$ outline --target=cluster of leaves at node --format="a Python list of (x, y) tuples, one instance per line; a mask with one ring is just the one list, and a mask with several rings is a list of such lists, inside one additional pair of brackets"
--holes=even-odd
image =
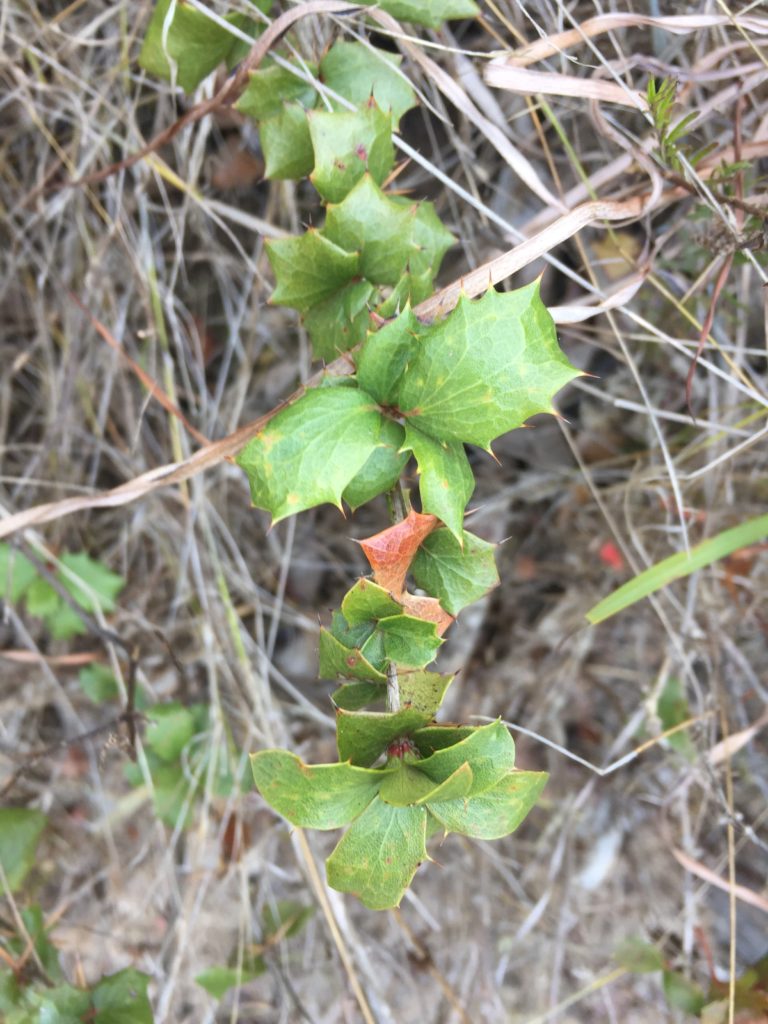
[[(6, 1024), (40, 1024), (46, 1022), (73, 1024), (91, 1020), (106, 1024), (152, 1024), (154, 1019), (147, 995), (148, 976), (130, 967), (105, 977), (86, 989), (69, 983), (60, 965), (58, 952), (50, 937), (39, 905), (31, 903), (20, 910), (21, 928), (14, 928), (0, 940), (0, 1016)], [(35, 864), (37, 847), (47, 822), (45, 815), (36, 810), (21, 808), (1, 808), (0, 813), (0, 860), (9, 892), (18, 893)]]

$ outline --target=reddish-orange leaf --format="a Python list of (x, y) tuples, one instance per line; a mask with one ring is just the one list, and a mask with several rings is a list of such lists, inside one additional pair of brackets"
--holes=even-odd
[(404, 592), (397, 598), (403, 605), (405, 613), (436, 624), (438, 635), (442, 636), (446, 629), (453, 623), (454, 619), (442, 606), (436, 598), (412, 595), (408, 592)]
[(402, 522), (360, 542), (373, 571), (373, 578), (376, 583), (397, 597), (402, 593), (410, 564), (423, 540), (440, 524), (436, 516), (420, 514), (412, 510)]

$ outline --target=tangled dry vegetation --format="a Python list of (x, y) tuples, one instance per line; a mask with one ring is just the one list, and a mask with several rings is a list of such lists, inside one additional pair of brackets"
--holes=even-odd
[[(508, 435), (497, 448), (502, 474), (478, 459), (473, 529), (500, 547), (501, 588), (463, 615), (442, 657), (445, 668), (464, 666), (448, 702), (450, 717), (501, 716), (518, 730), (519, 764), (552, 774), (542, 802), (514, 837), (487, 845), (449, 837), (398, 912), (374, 914), (322, 887), (320, 871), (332, 838), (291, 832), (252, 791), (221, 797), (210, 774), (202, 781), (186, 830), (159, 821), (148, 786), (126, 781), (127, 732), (118, 701), (93, 703), (77, 681), (81, 666), (103, 662), (154, 700), (210, 705), (210, 723), (198, 742), (247, 752), (280, 742), (314, 762), (334, 759), (330, 685), (316, 682), (317, 621), (366, 566), (352, 543), (386, 525), (381, 499), (346, 520), (328, 506), (276, 526), (249, 508), (246, 480), (207, 440), (224, 439), (271, 408), (312, 372), (307, 340), (294, 314), (267, 304), (272, 285), (263, 239), (299, 231), (315, 212), (311, 188), (263, 180), (257, 134), (236, 114), (223, 110), (180, 133), (168, 147), (99, 183), (69, 184), (132, 152), (178, 116), (185, 98), (141, 72), (135, 60), (152, 6), (147, 2), (2, 3), (0, 418), (0, 532), (43, 558), (83, 550), (128, 580), (115, 612), (75, 640), (59, 641), (22, 606), (6, 602), (0, 628), (0, 780), (5, 805), (39, 807), (49, 818), (33, 879), (70, 981), (92, 981), (129, 964), (149, 973), (156, 1021), (644, 1022), (690, 1019), (666, 1002), (658, 974), (632, 974), (614, 958), (627, 937), (655, 943), (668, 963), (701, 983), (711, 976), (726, 981), (766, 954), (767, 751), (766, 554), (762, 545), (743, 550), (595, 628), (585, 625), (585, 611), (635, 571), (766, 510), (765, 184), (768, 154), (768, 21), (757, 4), (634, 4), (657, 21), (591, 4), (483, 2), (481, 18), (375, 41), (405, 54), (404, 69), (423, 101), (401, 126), (409, 156), (398, 185), (430, 199), (459, 240), (440, 272), (444, 286), (495, 259), (493, 276), (511, 287), (540, 274), (570, 360), (590, 373), (560, 396), (561, 419)], [(298, 935), (267, 941), (264, 974), (218, 1005), (193, 979), (264, 941), (264, 914), (286, 899), (315, 910)], [(675, 118), (694, 112), (688, 136), (663, 160), (643, 99), (649, 77), (677, 79)], [(288, 39), (306, 57), (318, 56), (337, 36), (366, 37), (371, 24), (355, 14), (302, 18)], [(249, 6), (242, 0), (209, 3), (219, 13)], [(6, 899), (0, 928), (14, 920)]]

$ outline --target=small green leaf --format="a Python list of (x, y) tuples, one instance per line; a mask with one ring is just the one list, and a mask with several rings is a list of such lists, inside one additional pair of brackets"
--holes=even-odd
[(422, 326), (410, 309), (405, 309), (395, 320), (368, 334), (359, 353), (355, 357), (358, 381), (361, 387), (369, 393), (382, 405), (394, 405), (402, 376), (418, 342), (418, 333)]
[(378, 0), (377, 6), (399, 20), (403, 20), (433, 28), (439, 28), (444, 21), (451, 19), (475, 18), (480, 12), (478, 6), (471, 0)]
[(300, 934), (306, 924), (314, 915), (316, 908), (291, 900), (279, 900), (273, 910), (272, 905), (266, 905), (262, 913), (262, 919), (265, 937), (272, 937), (279, 932), (287, 939)]
[(382, 700), (386, 694), (386, 683), (360, 682), (347, 683), (338, 688), (330, 697), (336, 707), (345, 711), (358, 711), (365, 707)]
[(0, 861), (11, 892), (17, 891), (34, 865), (37, 846), (47, 821), (46, 816), (40, 811), (22, 808), (0, 808)]
[(314, 170), (311, 176), (312, 183), (326, 201), (332, 203), (340, 203), (367, 170), (376, 185), (381, 185), (394, 165), (394, 149), (391, 137), (391, 115), (382, 111), (372, 99), (358, 110), (340, 112), (314, 111), (309, 114), (309, 126), (314, 153)]
[[(684, 685), (678, 677), (670, 676), (657, 702), (657, 711), (664, 731), (674, 728), (692, 717), (688, 702), (686, 697)], [(669, 736), (663, 741), (691, 762), (696, 759), (696, 747), (689, 733), (683, 730)]]
[(81, 688), (86, 696), (94, 703), (101, 704), (118, 698), (119, 692), (117, 681), (111, 669), (106, 665), (95, 663), (80, 670), (78, 680)]
[(299, 103), (285, 103), (281, 112), (260, 123), (259, 135), (265, 163), (264, 176), (269, 179), (282, 180), (299, 179), (310, 175), (314, 165), (314, 156), (306, 111)]
[(516, 291), (501, 293), (491, 290), (474, 302), (463, 295), (449, 317), (420, 329), (420, 341), (398, 390), (397, 405), (412, 426), (441, 440), (473, 443), (489, 451), (492, 439), (517, 427), (536, 413), (552, 412), (552, 396), (578, 374), (560, 350), (552, 317), (541, 301), (538, 281)]
[[(146, 34), (138, 62), (146, 71), (160, 78), (171, 79), (171, 60), (176, 66), (177, 82), (186, 93), (192, 92), (203, 79), (228, 58), (230, 52), (237, 41), (236, 37), (198, 10), (182, 2), (177, 3), (174, 15), (164, 41), (165, 21), (171, 0), (157, 0)], [(234, 20), (231, 15), (227, 20)]]
[(194, 735), (195, 729), (194, 718), (190, 710), (175, 702), (155, 706), (148, 711), (147, 716), (152, 724), (147, 728), (146, 740), (147, 746), (152, 750), (164, 761), (168, 762), (176, 760)]
[(60, 608), (64, 607), (58, 595), (51, 585), (44, 578), (37, 576), (26, 590), (25, 596), (27, 611), (31, 616), (55, 620), (56, 615)]
[(91, 993), (67, 984), (62, 984), (52, 988), (40, 989), (27, 988), (24, 994), (24, 1010), (32, 1010), (28, 1016), (21, 1010), (22, 1016), (13, 1015), (2, 1019), (10, 1024), (81, 1024), (82, 1020), (94, 1019), (85, 1015), (92, 1014)]
[(362, 680), (369, 680), (375, 682), (386, 682), (386, 675), (368, 661), (359, 648), (350, 648), (345, 646), (327, 630), (321, 628), (319, 644), (319, 678), (324, 679), (331, 679), (342, 678)]
[(327, 876), (329, 885), (335, 889), (356, 895), (367, 908), (377, 910), (398, 906), (420, 863), (428, 857), (425, 844), (426, 824), (426, 810), (422, 807), (394, 807), (376, 797), (345, 834), (327, 861)]
[(757, 543), (768, 536), (768, 514), (744, 522), (692, 547), (689, 554), (683, 551), (666, 558), (636, 576), (593, 607), (585, 616), (592, 625), (600, 623), (649, 595), (673, 582), (728, 556), (738, 549)]
[(464, 763), (451, 775), (443, 782), (435, 786), (433, 782), (429, 791), (424, 794), (418, 802), (430, 807), (434, 803), (439, 805), (448, 801), (465, 802), (464, 798), (470, 793), (473, 782), (473, 774), (469, 763)]
[(443, 641), (438, 635), (435, 624), (412, 616), (400, 614), (379, 620), (377, 630), (383, 637), (384, 653), (388, 660), (407, 667), (421, 668), (433, 660), (436, 652)]
[(425, 726), (431, 719), (431, 714), (411, 709), (406, 709), (393, 713), (363, 712), (350, 712), (339, 709), (337, 713), (337, 743), (340, 762), (350, 760), (353, 765), (370, 767), (394, 740), (409, 735), (414, 731)]
[(253, 980), (266, 971), (266, 965), (260, 956), (254, 963), (254, 965), (247, 968), (244, 966), (240, 969), (222, 966), (215, 966), (207, 969), (196, 976), (194, 981), (216, 999), (221, 999), (229, 989), (242, 986)]
[(345, 763), (308, 766), (292, 753), (280, 750), (266, 750), (251, 756), (252, 767), (256, 786), (267, 803), (294, 825), (325, 830), (341, 827), (354, 820), (371, 803), (384, 777), (384, 771), (358, 767)]
[(274, 417), (243, 449), (235, 460), (248, 474), (253, 505), (271, 512), (273, 523), (298, 512), (328, 502), (340, 507), (342, 493), (366, 462), (378, 444), (382, 418), (370, 396), (354, 388), (310, 389), (293, 404)]
[(701, 988), (677, 971), (663, 970), (663, 985), (665, 998), (670, 1007), (698, 1017), (706, 1003), (706, 998)]
[(489, 789), (478, 795), (471, 795), (469, 799), (446, 799), (439, 802), (436, 797), (429, 798), (430, 813), (441, 822), (447, 832), (457, 832), (477, 839), (490, 840), (501, 838), (513, 832), (525, 818), (536, 803), (548, 777), (545, 772), (511, 771)]
[(388, 592), (369, 579), (360, 578), (342, 600), (341, 611), (348, 624), (352, 626), (359, 625), (373, 619), (379, 619), (402, 613), (402, 605), (392, 598)]
[(641, 974), (664, 970), (664, 959), (660, 950), (654, 945), (635, 938), (630, 937), (621, 942), (616, 952), (615, 957), (618, 965), (633, 973)]
[(363, 341), (370, 326), (369, 300), (374, 296), (375, 287), (366, 280), (353, 280), (324, 300), (313, 306), (303, 317), (303, 322), (311, 338), (315, 357), (329, 362)]
[(277, 286), (271, 297), (271, 302), (306, 312), (341, 289), (359, 272), (359, 257), (357, 253), (345, 251), (315, 230), (311, 229), (302, 236), (273, 240), (266, 243), (267, 253), (277, 280)]
[(382, 426), (378, 445), (362, 468), (353, 479), (343, 493), (343, 498), (353, 511), (372, 499), (394, 487), (404, 470), (409, 460), (409, 453), (400, 451), (405, 435), (403, 427), (386, 417), (382, 419)]
[(415, 732), (411, 738), (416, 745), (423, 758), (428, 758), (435, 752), (457, 744), (473, 735), (477, 727), (444, 725), (434, 725)]
[(0, 543), (0, 598), (15, 604), (28, 589), (37, 576), (37, 571), (32, 563), (26, 557), (6, 543)]
[(416, 585), (438, 599), (444, 608), (453, 615), (458, 614), (461, 609), (482, 597), (487, 591), (499, 583), (494, 554), (495, 546), (463, 530), (463, 548), (448, 529), (438, 529), (428, 536), (422, 544), (411, 565), (411, 571)]
[(416, 213), (416, 205), (403, 207), (384, 194), (369, 173), (365, 173), (342, 201), (328, 206), (326, 221), (322, 231), (323, 236), (347, 253), (359, 253), (359, 267), (363, 276), (374, 283), (394, 285), (405, 270), (410, 252), (412, 232)]
[(320, 66), (320, 77), (327, 86), (359, 107), (367, 103), (372, 94), (381, 110), (391, 111), (393, 127), (397, 129), (401, 115), (416, 105), (416, 96), (406, 77), (397, 70), (403, 58), (360, 43), (339, 40), (335, 43), (322, 60)]
[(94, 1019), (99, 1024), (153, 1024), (154, 1019), (147, 993), (150, 977), (130, 967), (110, 976), (102, 978), (92, 991), (92, 1001), (96, 1013)]
[(457, 441), (440, 441), (416, 428), (411, 422), (406, 422), (404, 449), (413, 452), (420, 476), (419, 487), (423, 512), (437, 516), (457, 539), (464, 536), (463, 526), (464, 510), (474, 489), (475, 481), (463, 444)]
[(99, 608), (107, 614), (115, 609), (115, 600), (125, 586), (126, 581), (122, 576), (109, 570), (100, 562), (91, 558), (84, 552), (63, 554), (60, 559), (62, 566), (74, 573), (87, 587), (81, 585), (59, 570), (59, 577), (64, 587), (81, 607), (91, 614)]
[(390, 292), (386, 299), (377, 306), (375, 311), (378, 316), (386, 319), (397, 316), (409, 306), (416, 305), (431, 295), (433, 290), (433, 272), (429, 270), (420, 275), (415, 275), (409, 272), (403, 273), (395, 286)]
[(417, 766), (395, 758), (392, 763), (392, 770), (383, 782), (379, 794), (380, 799), (389, 804), (396, 807), (404, 807), (413, 806), (422, 802), (421, 798), (435, 791), (435, 785), (430, 779), (418, 770)]
[[(453, 745), (437, 751), (430, 756), (419, 762), (419, 768), (435, 782), (442, 782), (464, 763), (468, 763), (473, 770), (473, 783), (470, 795), (474, 796), (484, 793), (494, 787), (514, 768), (515, 748), (514, 742), (508, 730), (501, 722), (497, 721), (476, 729), (466, 738)], [(419, 732), (412, 737), (418, 744)]]
[(398, 677), (401, 705), (429, 713), (434, 715), (441, 704), (446, 692), (454, 677), (451, 673), (447, 675), (421, 670), (411, 670), (406, 669), (398, 671)]
[[(317, 100), (317, 92), (311, 85), (282, 66), (272, 65), (251, 71), (248, 85), (235, 104), (235, 109), (257, 121), (264, 121), (282, 112), (285, 103), (292, 102), (300, 104), (303, 108), (308, 109), (314, 106)], [(317, 75), (317, 65), (309, 64), (308, 69), (313, 75)]]

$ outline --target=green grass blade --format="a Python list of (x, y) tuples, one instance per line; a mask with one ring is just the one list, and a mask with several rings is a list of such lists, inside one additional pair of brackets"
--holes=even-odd
[(755, 543), (768, 536), (768, 514), (747, 521), (735, 527), (724, 531), (692, 548), (689, 554), (682, 552), (671, 556), (652, 566), (622, 586), (587, 612), (586, 617), (592, 625), (600, 623), (674, 581), (680, 579), (725, 557), (737, 550)]

